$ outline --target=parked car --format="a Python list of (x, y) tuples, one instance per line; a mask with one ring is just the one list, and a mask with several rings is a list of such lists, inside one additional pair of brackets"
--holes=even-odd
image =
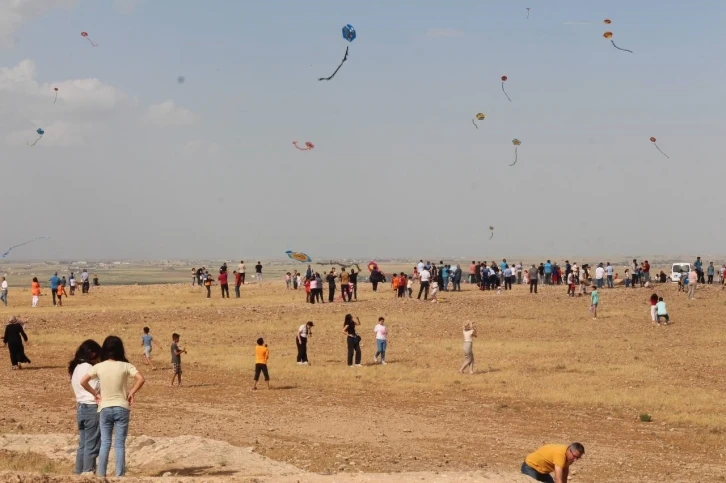
[(690, 272), (691, 268), (691, 264), (687, 262), (681, 262), (677, 263), (672, 263), (672, 270), (669, 279), (669, 281), (677, 283), (679, 282), (681, 277), (685, 275), (686, 276)]

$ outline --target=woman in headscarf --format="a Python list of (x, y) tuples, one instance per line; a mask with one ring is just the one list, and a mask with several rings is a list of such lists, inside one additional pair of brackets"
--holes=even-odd
[(22, 321), (15, 317), (11, 317), (9, 320), (4, 333), (3, 340), (4, 344), (8, 347), (11, 361), (12, 369), (22, 369), (21, 364), (26, 363), (32, 363), (24, 353), (23, 339), (26, 343), (29, 340), (22, 326)]

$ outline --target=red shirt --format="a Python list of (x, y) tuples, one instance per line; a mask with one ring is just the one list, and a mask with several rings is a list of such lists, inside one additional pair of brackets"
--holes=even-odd
[(220, 283), (221, 284), (227, 284), (228, 282), (228, 275), (225, 271), (218, 276), (218, 280)]
[(241, 285), (242, 281), (242, 279), (241, 272), (240, 274), (239, 272), (235, 274), (235, 284), (237, 285)]

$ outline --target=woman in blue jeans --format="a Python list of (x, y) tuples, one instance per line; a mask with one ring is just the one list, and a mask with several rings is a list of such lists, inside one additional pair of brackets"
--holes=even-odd
[[(92, 367), (100, 361), (101, 347), (96, 341), (90, 339), (85, 341), (78, 347), (73, 360), (70, 361), (68, 369), (72, 388), (75, 394), (77, 406), (77, 425), (79, 433), (79, 441), (74, 472), (75, 475), (86, 474), (93, 474), (96, 469), (96, 459), (99, 453), (100, 441), (98, 406), (93, 396), (81, 386), (80, 382), (85, 375), (89, 373)], [(96, 391), (100, 389), (97, 380), (92, 386)]]
[[(101, 439), (97, 475), (105, 478), (112, 438), (115, 427), (115, 477), (125, 476), (125, 445), (130, 417), (130, 408), (134, 401), (135, 394), (139, 391), (145, 382), (144, 378), (126, 358), (122, 340), (115, 336), (109, 336), (104, 341), (101, 352), (101, 362), (93, 367), (81, 380), (81, 386), (93, 395), (100, 411), (100, 419)], [(102, 392), (92, 387), (90, 381), (96, 379), (100, 381)], [(129, 391), (127, 387), (127, 381), (129, 377), (136, 378), (133, 386)]]

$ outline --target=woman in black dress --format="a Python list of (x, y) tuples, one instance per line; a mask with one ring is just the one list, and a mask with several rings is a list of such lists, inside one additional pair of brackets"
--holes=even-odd
[(12, 369), (21, 369), (21, 363), (32, 363), (27, 357), (24, 352), (23, 340), (27, 342), (28, 338), (23, 329), (22, 322), (15, 317), (11, 317), (5, 329), (3, 339), (4, 345), (8, 346), (12, 367)]

